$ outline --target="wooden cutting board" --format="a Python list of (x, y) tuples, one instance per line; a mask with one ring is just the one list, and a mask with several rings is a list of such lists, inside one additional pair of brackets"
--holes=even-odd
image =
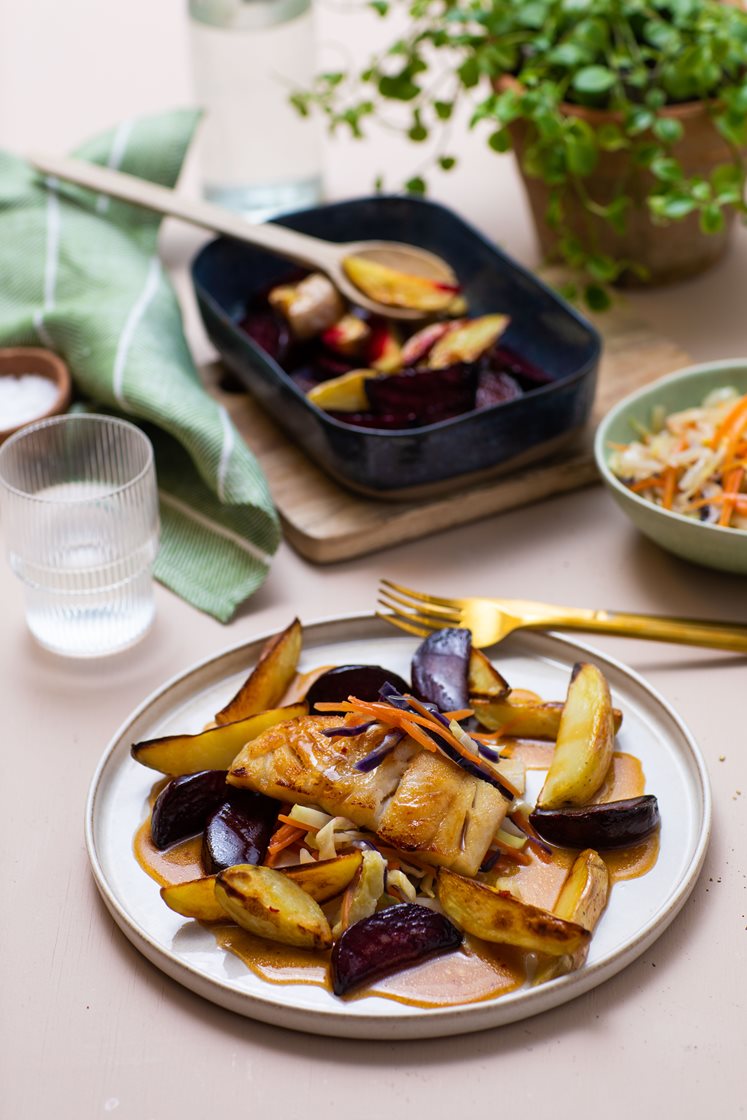
[(593, 483), (598, 478), (591, 450), (595, 426), (612, 405), (632, 391), (681, 366), (689, 364), (690, 358), (677, 346), (637, 319), (621, 300), (618, 306), (593, 320), (605, 339), (592, 421), (582, 437), (550, 457), (509, 474), (435, 498), (404, 502), (379, 501), (351, 493), (324, 474), (299, 450), (247, 394), (221, 391), (218, 383), (225, 374), (218, 363), (203, 370), (210, 392), (225, 406), (265, 472), (288, 542), (305, 558), (320, 565), (364, 555), (400, 543)]

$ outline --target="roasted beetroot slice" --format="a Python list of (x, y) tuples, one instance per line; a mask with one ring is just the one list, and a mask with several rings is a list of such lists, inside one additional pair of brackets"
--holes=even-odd
[(274, 830), (280, 805), (273, 799), (261, 794), (243, 790), (231, 790), (223, 803), (210, 815), (205, 826), (202, 848), (202, 861), (206, 874), (213, 874), (238, 864), (248, 864), (257, 865), (263, 862), (271, 836)]
[(348, 928), (333, 947), (331, 957), (331, 972), (333, 992), (337, 995), (344, 995), (355, 987), (386, 974), (406, 968), (433, 954), (458, 948), (462, 941), (462, 934), (445, 916), (423, 906), (407, 903), (392, 906), (358, 922)]
[(529, 821), (542, 838), (552, 844), (575, 849), (590, 847), (600, 850), (607, 850), (629, 846), (641, 842), (660, 826), (660, 817), (657, 799), (654, 795), (643, 795), (637, 797), (605, 803), (548, 810), (536, 809), (529, 815)]
[(334, 668), (324, 673), (313, 682), (305, 697), (311, 713), (318, 702), (328, 702), (333, 703), (346, 701), (350, 695), (364, 701), (378, 701), (381, 687), (387, 682), (391, 683), (398, 691), (409, 692), (409, 686), (397, 673), (377, 665), (348, 665)]
[(522, 396), (523, 392), (516, 379), (507, 373), (490, 370), (485, 370), (480, 373), (476, 397), (476, 405), (478, 409), (512, 400)]
[(251, 306), (239, 326), (264, 352), (277, 361), (282, 361), (287, 353), (290, 345), (290, 333), (287, 325), (280, 315), (268, 306)]
[(151, 831), (153, 842), (158, 849), (162, 850), (201, 831), (209, 815), (227, 796), (226, 771), (207, 770), (192, 774), (179, 776), (170, 780), (157, 797), (151, 816)]
[(474, 409), (477, 384), (477, 365), (459, 363), (440, 370), (407, 370), (401, 373), (370, 380), (366, 385), (366, 391), (373, 413), (398, 416), (415, 415), (419, 424), (432, 423), (455, 416)]
[(521, 382), (525, 382), (524, 388), (532, 388), (537, 386), (551, 383), (553, 378), (522, 355), (518, 354), (510, 348), (505, 346), (496, 346), (490, 352), (489, 359), (490, 367), (496, 371), (502, 371), (510, 374)]
[(413, 656), (411, 670), (413, 686), (420, 697), (437, 705), (441, 711), (453, 711), (469, 707), (468, 675), (472, 640), (470, 631), (462, 628), (446, 628), (433, 633), (420, 644)]

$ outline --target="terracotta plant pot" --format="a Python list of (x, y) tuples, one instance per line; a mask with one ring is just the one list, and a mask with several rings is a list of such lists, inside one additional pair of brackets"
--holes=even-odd
[[(581, 242), (617, 259), (628, 258), (648, 269), (648, 279), (642, 280), (628, 270), (618, 282), (626, 285), (661, 284), (678, 280), (700, 273), (715, 264), (726, 250), (735, 215), (727, 210), (725, 227), (719, 233), (705, 234), (699, 228), (697, 212), (681, 220), (659, 225), (652, 221), (646, 200), (656, 181), (649, 170), (633, 166), (627, 149), (613, 152), (600, 152), (596, 168), (584, 181), (589, 195), (595, 202), (606, 205), (622, 192), (634, 201), (628, 212), (625, 233), (617, 233), (607, 221), (587, 211), (572, 189), (563, 187), (562, 196), (566, 226)], [(682, 139), (673, 146), (673, 154), (681, 164), (687, 178), (698, 176), (707, 177), (717, 165), (732, 162), (733, 152), (714, 126), (705, 103), (692, 102), (663, 109), (663, 115), (679, 120), (685, 130)], [(543, 253), (549, 259), (557, 258), (557, 236), (545, 219), (552, 189), (540, 179), (529, 177), (523, 170), (523, 156), (529, 142), (527, 122), (518, 120), (508, 125)], [(622, 115), (614, 112), (587, 108), (565, 103), (562, 108), (567, 115), (585, 119), (593, 128), (611, 122), (620, 123)], [(514, 78), (504, 77), (497, 84), (498, 88), (521, 88)]]

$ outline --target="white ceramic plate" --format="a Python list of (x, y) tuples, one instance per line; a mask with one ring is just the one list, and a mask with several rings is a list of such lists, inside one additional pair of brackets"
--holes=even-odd
[[(266, 636), (211, 658), (161, 687), (137, 709), (116, 734), (94, 775), (87, 806), (86, 841), (96, 883), (114, 919), (133, 944), (160, 969), (192, 991), (224, 1007), (258, 1020), (323, 1035), (389, 1040), (446, 1036), (480, 1030), (528, 1017), (572, 999), (614, 975), (643, 952), (676, 916), (694, 885), (705, 854), (710, 829), (710, 794), (705, 766), (692, 737), (672, 709), (644, 681), (622, 665), (578, 643), (550, 634), (526, 632), (510, 636), (494, 653), (496, 663), (514, 686), (533, 689), (548, 699), (564, 698), (570, 669), (580, 655), (600, 666), (609, 680), (615, 705), (625, 712), (617, 747), (637, 755), (643, 762), (647, 791), (658, 795), (662, 820), (660, 857), (651, 872), (641, 878), (617, 884), (593, 938), (587, 963), (579, 971), (532, 989), (522, 989), (493, 1000), (451, 1008), (420, 1009), (375, 996), (346, 1004), (321, 988), (305, 985), (273, 985), (255, 976), (233, 955), (217, 948), (212, 934), (196, 922), (181, 918), (162, 903), (157, 886), (139, 867), (132, 852), (132, 838), (143, 817), (155, 774), (130, 758), (131, 743), (163, 734), (198, 731), (231, 696), (254, 663)], [(409, 663), (418, 640), (394, 633), (387, 624), (367, 614), (305, 626), (302, 670), (322, 664), (379, 663), (409, 678)]]

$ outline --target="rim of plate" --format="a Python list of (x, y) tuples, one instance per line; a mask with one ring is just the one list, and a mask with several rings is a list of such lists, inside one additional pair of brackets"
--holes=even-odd
[[(514, 638), (531, 642), (547, 639), (562, 649), (587, 653), (629, 679), (661, 708), (676, 726), (687, 747), (698, 778), (699, 807), (702, 824), (688, 862), (674, 888), (635, 935), (603, 959), (534, 988), (522, 988), (488, 1001), (441, 1008), (410, 1008), (410, 1012), (346, 1015), (343, 1009), (288, 1007), (278, 1000), (238, 989), (229, 981), (209, 976), (161, 945), (122, 906), (108, 882), (96, 849), (95, 828), (96, 802), (102, 778), (127, 731), (145, 711), (188, 678), (250, 646), (260, 644), (278, 632), (275, 628), (230, 646), (195, 663), (154, 689), (125, 719), (107, 745), (93, 775), (86, 800), (85, 819), (85, 844), (96, 886), (115, 923), (142, 954), (166, 974), (196, 994), (224, 1008), (261, 1022), (317, 1035), (374, 1040), (413, 1040), (476, 1032), (528, 1018), (576, 998), (618, 973), (648, 948), (673, 921), (691, 893), (703, 864), (710, 839), (712, 819), (712, 796), (706, 764), (688, 727), (666, 699), (632, 668), (595, 648), (553, 631), (519, 631)], [(355, 612), (327, 616), (304, 623), (304, 632), (336, 625), (379, 623), (381, 636), (398, 638), (385, 621), (377, 619), (376, 612)]]

